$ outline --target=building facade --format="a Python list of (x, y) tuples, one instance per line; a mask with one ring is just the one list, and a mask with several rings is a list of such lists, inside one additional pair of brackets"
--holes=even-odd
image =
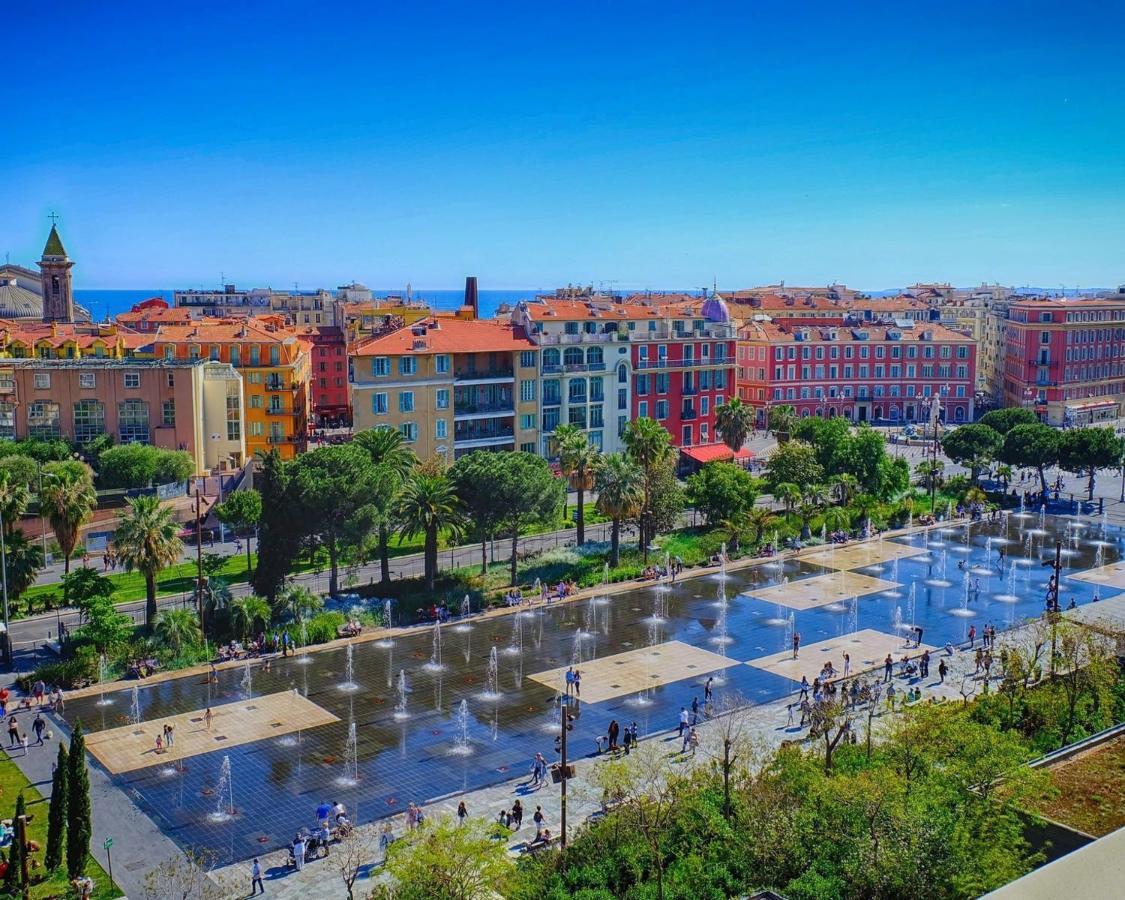
[(277, 449), (283, 458), (290, 459), (306, 449), (309, 406), (309, 389), (311, 369), (309, 344), (303, 340), (276, 315), (241, 319), (203, 319), (190, 325), (161, 326), (152, 340), (153, 357), (158, 360), (208, 360), (227, 363), (242, 375), (246, 429), (246, 452), (251, 455)]
[(330, 325), (316, 325), (298, 328), (298, 334), (309, 343), (311, 356), (310, 392), (311, 406), (311, 420), (317, 427), (342, 427), (351, 423), (351, 409), (349, 399), (347, 347), (343, 329)]
[(448, 316), (433, 316), (408, 326), (358, 342), (349, 352), (350, 384), (354, 432), (379, 427), (397, 428), (421, 459), (439, 458), (448, 463), (475, 449), (538, 451), (538, 393), (539, 350), (521, 328), (502, 322), (469, 320)]
[(1003, 401), (1006, 406), (1023, 406), (1033, 409), (1044, 423), (1059, 426), (1087, 425), (1122, 417), (1125, 400), (1125, 293), (1117, 297), (1089, 300), (1017, 300), (1009, 303), (1005, 325), (1005, 350), (1003, 380)]
[(228, 364), (208, 361), (117, 359), (91, 356), (83, 358), (0, 358), (0, 439), (66, 439), (82, 446), (106, 433), (118, 443), (141, 443), (191, 453), (198, 473), (239, 468), (246, 458), (241, 376)]
[(879, 323), (796, 320), (779, 322), (751, 321), (742, 327), (738, 344), (738, 393), (743, 402), (755, 408), (758, 427), (767, 425), (769, 406), (792, 405), (800, 416), (843, 417), (854, 422), (906, 423), (924, 421), (934, 397), (942, 397), (943, 419), (949, 423), (973, 421), (976, 343), (968, 336), (933, 323)]

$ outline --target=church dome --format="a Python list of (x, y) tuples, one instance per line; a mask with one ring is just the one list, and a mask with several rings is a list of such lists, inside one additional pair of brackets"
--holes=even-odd
[(703, 303), (701, 309), (701, 313), (705, 319), (712, 322), (725, 323), (730, 322), (730, 315), (728, 307), (725, 301), (721, 296), (713, 292)]

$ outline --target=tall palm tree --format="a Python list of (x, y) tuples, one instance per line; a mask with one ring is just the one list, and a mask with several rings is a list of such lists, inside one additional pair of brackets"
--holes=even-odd
[(825, 513), (824, 522), (826, 530), (830, 532), (845, 530), (850, 526), (850, 518), (846, 510), (841, 507), (838, 506), (829, 508)]
[(769, 408), (768, 419), (768, 428), (777, 438), (780, 443), (788, 441), (791, 429), (796, 417), (796, 409), (791, 405), (783, 404)]
[(835, 495), (837, 501), (843, 506), (847, 506), (858, 491), (860, 486), (857, 478), (853, 475), (849, 473), (841, 473), (830, 477), (829, 483)]
[(451, 481), (445, 474), (432, 474), (416, 471), (404, 484), (396, 506), (396, 514), (400, 539), (410, 539), (419, 534), (424, 536), (424, 578), (427, 591), (434, 591), (437, 571), (438, 535), (443, 529), (455, 536), (461, 532), (462, 512)]
[(178, 655), (184, 648), (201, 643), (202, 639), (198, 621), (194, 613), (188, 609), (179, 608), (162, 610), (156, 622), (154, 631), (156, 638)]
[(147, 495), (128, 500), (128, 510), (121, 519), (114, 535), (114, 546), (118, 559), (124, 564), (126, 571), (140, 571), (145, 579), (146, 589), (145, 629), (151, 630), (157, 617), (156, 578), (162, 569), (179, 561), (183, 553), (183, 544), (177, 536), (177, 526), (170, 508), (162, 506), (155, 495)]
[(263, 598), (253, 595), (248, 595), (235, 599), (230, 606), (230, 619), (232, 629), (242, 638), (252, 637), (256, 626), (261, 628), (268, 624), (270, 617), (270, 608), (268, 602)]
[(355, 435), (354, 442), (366, 450), (375, 465), (380, 468), (380, 475), (384, 488), (372, 500), (378, 511), (377, 535), (381, 582), (386, 585), (390, 580), (388, 543), (391, 531), (393, 513), (398, 494), (417, 462), (417, 458), (399, 430), (385, 427), (367, 430)]
[(755, 507), (747, 513), (747, 523), (751, 529), (753, 536), (753, 543), (756, 545), (760, 543), (766, 530), (777, 521), (777, 516), (766, 507)]
[(589, 441), (586, 433), (575, 425), (565, 424), (556, 428), (555, 435), (558, 447), (561, 474), (568, 479), (569, 486), (577, 492), (577, 541), (580, 546), (585, 543), (584, 526), (584, 502), (585, 492), (593, 488), (600, 454)]
[(739, 398), (735, 397), (729, 402), (715, 409), (716, 428), (723, 442), (736, 454), (742, 448), (753, 429), (754, 418), (755, 414), (753, 408), (743, 403)]
[[(34, 584), (37, 576), (44, 566), (44, 558), (41, 546), (38, 542), (28, 541), (22, 531), (17, 529), (4, 538), (5, 559), (8, 597), (14, 602)], [(32, 614), (32, 600), (28, 600), (28, 615)]]
[(643, 506), (645, 498), (644, 474), (640, 466), (623, 454), (617, 453), (603, 457), (597, 469), (595, 483), (598, 493), (596, 505), (599, 512), (612, 520), (611, 537), (610, 566), (616, 568), (620, 561), (620, 529), (622, 521), (637, 516)]
[(801, 489), (798, 485), (788, 482), (784, 482), (777, 485), (772, 492), (775, 499), (783, 503), (786, 514), (792, 513), (797, 504), (801, 501), (803, 495)]
[(673, 453), (670, 436), (667, 430), (655, 420), (648, 418), (638, 418), (628, 424), (623, 435), (623, 442), (630, 458), (641, 468), (644, 475), (644, 500), (640, 514), (640, 547), (646, 564), (649, 544), (654, 536), (651, 523), (652, 511), (652, 487), (658, 468), (668, 462)]
[[(90, 519), (97, 504), (97, 495), (88, 472), (80, 475), (73, 472), (59, 472), (54, 478), (43, 486), (40, 501), (63, 555), (64, 576), (70, 572), (70, 560), (79, 539), (82, 526)], [(67, 597), (64, 583), (63, 605), (67, 605)]]
[(12, 534), (17, 528), (29, 502), (29, 492), (26, 484), (13, 477), (11, 471), (2, 471), (0, 475), (0, 517), (2, 517), (5, 536)]
[(290, 616), (298, 625), (305, 619), (323, 609), (324, 604), (321, 598), (303, 586), (294, 584), (280, 594), (274, 607), (274, 613), (276, 617)]

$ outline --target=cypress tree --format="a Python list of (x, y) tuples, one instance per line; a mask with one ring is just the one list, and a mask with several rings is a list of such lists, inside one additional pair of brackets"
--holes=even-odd
[(288, 470), (275, 448), (262, 458), (260, 471), (254, 478), (262, 499), (262, 511), (259, 524), (258, 557), (257, 566), (250, 580), (255, 591), (273, 604), (282, 588), (300, 548), (300, 532), (295, 517)]
[(65, 746), (61, 740), (58, 747), (57, 760), (52, 781), (52, 787), (48, 818), (48, 827), (45, 856), (45, 866), (48, 871), (54, 871), (61, 865), (63, 858), (63, 850), (65, 843), (65, 827), (67, 820), (68, 791), (69, 783), (68, 756)]
[(14, 815), (12, 820), (13, 834), (9, 854), (8, 865), (3, 884), (4, 893), (13, 897), (20, 896), (23, 885), (22, 873), (23, 869), (23, 858), (26, 851), (26, 836), (20, 834), (18, 817), (25, 814), (26, 807), (24, 795), (21, 790), (17, 798)]
[(89, 777), (86, 762), (82, 727), (80, 720), (76, 723), (72, 736), (68, 760), (66, 859), (68, 878), (72, 880), (84, 873), (92, 832), (92, 817), (89, 790)]

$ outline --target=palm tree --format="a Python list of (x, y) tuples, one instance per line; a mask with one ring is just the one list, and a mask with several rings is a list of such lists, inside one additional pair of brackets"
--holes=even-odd
[(915, 472), (923, 479), (925, 486), (928, 491), (934, 490), (936, 486), (940, 485), (942, 480), (942, 476), (945, 466), (944, 461), (938, 460), (924, 460), (916, 465)]
[(424, 536), (424, 577), (426, 589), (433, 592), (435, 586), (437, 570), (438, 536), (442, 530), (447, 530), (454, 537), (460, 534), (462, 521), (462, 512), (451, 481), (445, 474), (432, 474), (416, 471), (404, 484), (396, 506), (399, 539), (410, 539), (419, 534)]
[(849, 473), (843, 473), (833, 476), (829, 479), (829, 483), (834, 491), (837, 502), (844, 506), (848, 505), (859, 490), (860, 486), (857, 478), (853, 475)]
[(752, 543), (756, 545), (760, 543), (766, 530), (777, 521), (777, 516), (766, 507), (754, 507), (747, 515), (747, 523), (753, 534)]
[(168, 609), (161, 611), (156, 622), (154, 632), (156, 637), (175, 654), (179, 655), (185, 647), (193, 646), (202, 643), (202, 637), (196, 615), (189, 609)]
[(0, 517), (3, 521), (4, 535), (11, 535), (17, 528), (29, 502), (29, 492), (26, 484), (14, 479), (9, 471), (2, 471), (0, 475)]
[(784, 482), (777, 485), (772, 492), (775, 499), (783, 503), (784, 508), (787, 515), (792, 513), (795, 507), (802, 500), (802, 492), (799, 486), (788, 482)]
[(640, 545), (645, 563), (647, 563), (648, 547), (653, 537), (651, 524), (652, 486), (657, 470), (670, 459), (673, 453), (670, 436), (667, 430), (655, 420), (648, 418), (638, 418), (628, 424), (623, 435), (623, 442), (630, 458), (641, 468), (644, 475), (644, 499), (640, 515)]
[(788, 442), (791, 429), (796, 417), (796, 411), (793, 406), (785, 404), (769, 408), (767, 423), (769, 430), (775, 435), (780, 443)]
[(569, 485), (577, 494), (577, 510), (576, 520), (578, 545), (585, 544), (584, 525), (584, 500), (585, 492), (593, 488), (600, 453), (589, 441), (586, 433), (575, 425), (565, 424), (558, 426), (555, 432), (558, 449), (561, 474), (568, 479)]
[(825, 504), (826, 492), (822, 486), (816, 485), (811, 485), (803, 492), (801, 501), (796, 510), (802, 524), (801, 536), (803, 540), (807, 540), (810, 535), (810, 525), (811, 521)]
[(598, 511), (612, 520), (611, 535), (610, 566), (616, 568), (620, 561), (620, 529), (622, 521), (638, 515), (643, 507), (645, 496), (645, 482), (643, 470), (631, 458), (616, 452), (602, 458), (597, 470), (595, 482), (598, 493), (596, 504)]
[(354, 437), (354, 442), (367, 451), (375, 465), (380, 468), (381, 476), (385, 481), (385, 490), (379, 491), (373, 500), (379, 515), (377, 534), (381, 582), (386, 585), (390, 580), (388, 543), (391, 530), (393, 510), (398, 494), (417, 462), (414, 452), (405, 442), (403, 434), (397, 429), (382, 427), (361, 432)]
[(244, 638), (252, 636), (255, 630), (255, 626), (263, 627), (269, 622), (270, 614), (270, 608), (268, 602), (263, 598), (253, 595), (248, 595), (236, 599), (231, 603), (230, 610), (231, 627), (239, 636)]
[(854, 501), (854, 506), (856, 510), (860, 512), (863, 517), (865, 535), (870, 534), (871, 518), (871, 514), (878, 509), (879, 505), (878, 498), (871, 494), (867, 493), (862, 493), (857, 495)]
[(830, 508), (825, 512), (824, 519), (825, 529), (830, 532), (845, 530), (851, 525), (850, 517), (845, 509), (839, 506)]
[[(40, 498), (42, 508), (50, 524), (63, 556), (64, 566), (64, 576), (70, 572), (70, 559), (78, 542), (82, 526), (88, 521), (97, 505), (97, 496), (88, 474), (80, 476), (70, 472), (60, 472), (43, 487)], [(64, 582), (63, 605), (68, 605)]]
[[(44, 566), (44, 557), (40, 543), (28, 541), (22, 531), (17, 529), (4, 538), (4, 552), (6, 568), (7, 590), (9, 598), (15, 601), (34, 584), (37, 576)], [(28, 615), (32, 614), (32, 599), (28, 600)]]
[(273, 609), (276, 617), (291, 616), (298, 625), (305, 619), (323, 609), (324, 603), (322, 599), (303, 586), (294, 584), (278, 596), (278, 601)]
[(179, 561), (183, 553), (183, 544), (177, 536), (177, 526), (170, 508), (162, 506), (155, 495), (147, 495), (128, 500), (128, 510), (121, 519), (114, 535), (114, 545), (118, 558), (129, 572), (136, 570), (144, 575), (146, 586), (146, 600), (145, 619), (146, 629), (151, 630), (157, 617), (156, 590), (156, 577), (162, 569)]
[(1013, 475), (1013, 469), (1011, 465), (1005, 464), (1001, 464), (997, 467), (996, 476), (1002, 483), (1005, 491), (1007, 491), (1011, 479)]
[(740, 399), (736, 397), (729, 402), (715, 409), (716, 428), (722, 440), (736, 455), (742, 447), (753, 429), (754, 415), (753, 408), (742, 403)]

